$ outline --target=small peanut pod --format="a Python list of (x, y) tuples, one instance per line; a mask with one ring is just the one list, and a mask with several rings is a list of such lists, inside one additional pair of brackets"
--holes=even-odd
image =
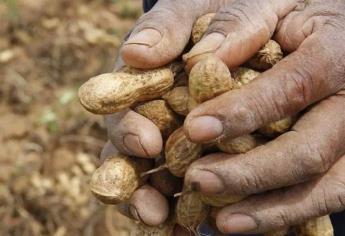
[(200, 41), (203, 36), (206, 32), (212, 20), (215, 15), (215, 13), (209, 13), (199, 17), (195, 22), (193, 26), (192, 33), (192, 42), (195, 44)]
[(251, 59), (247, 62), (247, 65), (251, 68), (258, 70), (267, 70), (269, 69), (283, 58), (283, 53), (280, 46), (277, 42), (273, 40), (269, 40)]
[(151, 164), (148, 160), (137, 158), (132, 158), (125, 156), (121, 154), (117, 154), (106, 159), (102, 165), (94, 172), (91, 178), (90, 184), (90, 188), (93, 194), (100, 200), (105, 203), (110, 204), (116, 204), (128, 201), (134, 192), (143, 182), (140, 177), (140, 173), (149, 169)]
[(262, 144), (263, 140), (259, 137), (254, 135), (249, 134), (251, 135), (246, 135), (242, 136), (232, 139), (226, 139), (216, 144), (218, 148), (222, 151), (226, 153), (233, 154), (240, 154), (245, 153), (249, 151)]
[(196, 64), (192, 69), (189, 76), (189, 94), (197, 103), (201, 103), (205, 101), (209, 100), (219, 95), (232, 89), (234, 85), (230, 72), (227, 66), (218, 58), (214, 56), (209, 56)]
[(78, 93), (81, 104), (89, 111), (96, 114), (109, 114), (114, 113), (129, 107), (138, 102), (145, 101), (161, 97), (165, 93), (173, 86), (174, 80), (174, 75), (171, 69), (166, 67), (152, 70), (142, 70), (124, 67), (124, 69), (118, 72), (103, 74), (92, 78), (81, 86)]
[(296, 235), (301, 236), (333, 236), (334, 232), (332, 224), (329, 215), (317, 218), (310, 220), (305, 223), (300, 225), (295, 228), (296, 234)]
[(178, 177), (183, 177), (187, 169), (191, 163), (201, 156), (202, 151), (202, 147), (200, 144), (196, 144), (189, 141), (184, 133), (183, 128), (181, 127), (171, 134), (166, 143), (165, 149), (165, 153), (166, 165), (171, 173)]
[(214, 195), (209, 195), (201, 194), (201, 200), (207, 205), (214, 207), (223, 207), (240, 201), (245, 197), (243, 196), (232, 196)]
[(172, 133), (176, 128), (180, 126), (179, 122), (177, 117), (172, 110), (168, 107), (167, 103), (163, 100), (154, 100), (142, 104), (136, 107), (134, 110), (138, 113), (144, 116), (153, 122), (160, 130), (164, 138), (165, 137), (166, 137)]
[(174, 236), (174, 231), (175, 223), (173, 220), (169, 220), (166, 222), (158, 226), (149, 226), (145, 224), (141, 223), (136, 223), (134, 228), (131, 232), (130, 236)]
[(172, 109), (174, 111), (178, 114), (185, 116), (189, 113), (188, 106), (189, 97), (188, 88), (185, 86), (178, 86), (180, 87), (176, 87), (164, 95), (163, 94), (163, 99), (168, 102), (169, 105)]
[(277, 136), (284, 133), (290, 129), (294, 122), (294, 119), (291, 117), (289, 117), (275, 122), (269, 123), (269, 124), (262, 127), (258, 130), (260, 134), (261, 134), (268, 137), (272, 137)]
[[(166, 196), (174, 196), (174, 194), (181, 192), (182, 188), (182, 178), (179, 178), (173, 175), (169, 170), (165, 169), (154, 173), (150, 176), (150, 182), (153, 187)], [(163, 158), (157, 161), (157, 165), (161, 165), (165, 163)]]
[(177, 223), (181, 226), (198, 235), (196, 232), (196, 228), (207, 218), (209, 211), (209, 207), (202, 201), (199, 193), (197, 192), (188, 191), (183, 193), (178, 199), (175, 211), (176, 213), (176, 217)]
[(233, 76), (235, 81), (235, 88), (238, 89), (248, 84), (258, 77), (260, 74), (260, 72), (247, 68), (244, 67), (240, 67), (233, 72)]
[(265, 236), (287, 236), (289, 232), (289, 229), (288, 228), (284, 228), (284, 229), (277, 230), (268, 232), (263, 235)]

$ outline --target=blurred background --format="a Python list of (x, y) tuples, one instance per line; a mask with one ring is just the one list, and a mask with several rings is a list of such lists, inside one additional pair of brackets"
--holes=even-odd
[(141, 13), (141, 0), (0, 0), (0, 177), (0, 236), (13, 235), (52, 235), (56, 236), (75, 235), (114, 235), (118, 236), (129, 235), (131, 226), (129, 221), (117, 213), (113, 207), (101, 205), (90, 193), (88, 186), (89, 177), (98, 164), (98, 155), (106, 140), (106, 135), (102, 118), (85, 112), (79, 104), (76, 94), (78, 87), (85, 81), (92, 76), (112, 70), (119, 44)]

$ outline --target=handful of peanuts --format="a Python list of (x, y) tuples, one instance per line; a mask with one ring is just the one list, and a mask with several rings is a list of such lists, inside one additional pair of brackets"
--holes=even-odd
[[(182, 186), (182, 179), (190, 164), (207, 152), (224, 152), (232, 154), (239, 154), (248, 152), (258, 146), (263, 145), (281, 134), (288, 131), (297, 117), (288, 117), (265, 126), (253, 133), (230, 140), (222, 139), (206, 145), (193, 143), (187, 139), (182, 127), (184, 117), (199, 104), (231, 90), (240, 89), (253, 81), (264, 71), (269, 69), (283, 58), (283, 53), (278, 43), (270, 39), (246, 64), (232, 71), (219, 59), (214, 56), (208, 56), (202, 59), (188, 72), (183, 70), (183, 62), (174, 62), (166, 67), (150, 70), (143, 70), (132, 68), (126, 66), (116, 72), (100, 75), (92, 78), (80, 87), (79, 96), (82, 105), (89, 111), (96, 114), (111, 114), (127, 108), (131, 108), (138, 113), (152, 121), (160, 130), (165, 143), (164, 154), (162, 158), (156, 160), (156, 166), (153, 170), (150, 160), (126, 156), (121, 154), (110, 156), (94, 173), (91, 179), (90, 186), (91, 190), (98, 199), (107, 204), (117, 204), (127, 202), (135, 191), (148, 180), (160, 192), (171, 199), (172, 209), (165, 223), (156, 227), (145, 225), (138, 222), (134, 235), (173, 235), (174, 226), (178, 224), (187, 229), (193, 234), (198, 235), (198, 226), (206, 220), (212, 223), (211, 213), (218, 208), (240, 201), (247, 196), (208, 196), (195, 191), (193, 186)], [(299, 236), (333, 236), (333, 229), (328, 215), (291, 228), (267, 233), (267, 236), (287, 235), (288, 231), (292, 231)], [(191, 39), (195, 44), (200, 40), (206, 31), (214, 15), (210, 13), (200, 17), (194, 24)]]

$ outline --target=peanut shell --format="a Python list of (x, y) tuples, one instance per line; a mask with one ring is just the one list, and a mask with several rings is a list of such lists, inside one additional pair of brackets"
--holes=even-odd
[(166, 143), (165, 150), (165, 154), (166, 164), (168, 168), (171, 173), (178, 177), (183, 177), (187, 169), (192, 162), (201, 156), (202, 148), (200, 144), (196, 144), (189, 141), (184, 133), (183, 128), (181, 127), (172, 133), (168, 139)]
[(179, 122), (177, 117), (172, 110), (168, 107), (167, 103), (163, 100), (154, 100), (142, 104), (136, 107), (134, 110), (138, 113), (142, 115), (152, 121), (160, 130), (164, 138), (165, 137), (169, 135), (178, 127), (179, 127)]
[(117, 204), (129, 200), (135, 190), (142, 184), (142, 180), (140, 177), (140, 173), (149, 169), (150, 167), (150, 163), (148, 160), (136, 158), (131, 158), (121, 154), (117, 154), (106, 159), (103, 163), (93, 174), (90, 181), (90, 188), (93, 194), (100, 200), (105, 203), (110, 204)]
[(145, 101), (161, 97), (165, 93), (173, 86), (174, 80), (174, 75), (171, 69), (167, 68), (162, 68), (151, 70), (142, 70), (124, 67), (126, 68), (118, 72), (103, 74), (92, 78), (82, 85), (79, 90), (78, 94), (81, 104), (89, 111), (96, 114), (109, 114), (114, 113), (129, 107), (138, 102)]
[(209, 100), (219, 95), (232, 89), (234, 85), (230, 72), (227, 66), (218, 58), (214, 56), (210, 56), (198, 62), (192, 69), (189, 76), (189, 94), (196, 102), (201, 103), (205, 101)]

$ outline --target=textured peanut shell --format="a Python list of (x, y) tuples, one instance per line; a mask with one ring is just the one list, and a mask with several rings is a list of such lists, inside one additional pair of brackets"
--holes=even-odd
[[(169, 170), (165, 169), (154, 173), (150, 176), (150, 182), (153, 187), (166, 196), (174, 196), (174, 194), (181, 192), (182, 188), (182, 178), (179, 178), (173, 175)], [(157, 161), (156, 165), (160, 166), (160, 165), (164, 164), (165, 160), (161, 159)]]
[(188, 88), (185, 86), (179, 86), (181, 87), (176, 87), (167, 93), (163, 96), (163, 99), (167, 101), (169, 105), (172, 109), (174, 111), (178, 114), (185, 116), (189, 113), (188, 106), (189, 97)]
[(209, 13), (199, 17), (195, 22), (193, 26), (192, 33), (192, 40), (194, 44), (195, 44), (200, 41), (203, 36), (206, 32), (212, 20), (212, 19), (215, 15), (215, 13)]
[(131, 232), (130, 236), (174, 236), (174, 230), (175, 222), (171, 220), (169, 220), (166, 222), (158, 226), (149, 226), (145, 224), (141, 223), (136, 223), (134, 228)]
[(289, 232), (288, 228), (286, 229), (275, 230), (264, 234), (264, 236), (287, 236)]
[(223, 207), (240, 201), (245, 197), (241, 196), (231, 196), (213, 195), (208, 195), (202, 194), (201, 196), (201, 200), (207, 205), (215, 207)]
[(172, 133), (179, 125), (178, 119), (177, 117), (172, 110), (168, 107), (167, 103), (163, 100), (154, 100), (142, 104), (136, 107), (134, 110), (138, 113), (142, 115), (152, 121), (159, 129), (164, 137), (165, 137)]
[(132, 158), (119, 154), (107, 158), (104, 162), (93, 174), (91, 178), (90, 184), (90, 188), (93, 194), (100, 200), (105, 203), (110, 204), (116, 204), (127, 201), (131, 196), (136, 189), (143, 183), (140, 177), (140, 173), (149, 169), (150, 167), (150, 162), (147, 160), (136, 158)]
[(301, 236), (333, 236), (334, 234), (333, 227), (329, 216), (325, 216), (317, 218), (309, 220), (309, 221), (296, 227), (295, 229), (296, 233), (296, 235)]
[(129, 107), (138, 102), (145, 101), (161, 97), (165, 93), (173, 86), (174, 78), (172, 70), (168, 68), (163, 68), (151, 70), (142, 70), (124, 67), (126, 68), (118, 72), (103, 74), (92, 78), (81, 86), (78, 93), (81, 104), (89, 111), (96, 114), (109, 114), (114, 113)]
[(235, 83), (234, 87), (237, 89), (238, 89), (248, 84), (258, 77), (260, 74), (260, 72), (247, 68), (244, 67), (240, 67), (232, 73)]
[(196, 102), (201, 103), (217, 96), (232, 89), (234, 85), (230, 72), (227, 66), (218, 58), (214, 56), (209, 56), (196, 64), (192, 69), (189, 76), (189, 94)]
[(245, 153), (253, 149), (262, 143), (262, 140), (261, 140), (257, 137), (253, 135), (245, 135), (232, 139), (227, 139), (223, 140), (219, 143), (217, 143), (217, 147), (222, 151), (226, 153), (233, 154), (238, 154)]
[(273, 137), (281, 134), (284, 133), (289, 130), (292, 125), (293, 125), (294, 119), (290, 117), (283, 119), (269, 124), (264, 126), (259, 129), (259, 133), (260, 133), (268, 137)]
[(280, 46), (277, 42), (273, 40), (269, 40), (249, 61), (247, 63), (248, 66), (253, 69), (262, 71), (263, 70), (267, 70), (269, 69), (283, 58), (283, 53)]
[(165, 154), (166, 164), (168, 168), (171, 173), (178, 177), (183, 177), (187, 169), (191, 163), (195, 160), (200, 157), (202, 150), (201, 144), (196, 144), (189, 141), (185, 135), (182, 127), (172, 133), (168, 139), (166, 143), (165, 150)]
[(185, 192), (178, 199), (175, 211), (176, 213), (176, 219), (178, 224), (183, 227), (188, 229), (192, 232), (195, 232), (195, 229), (205, 220), (207, 216), (209, 211), (209, 207), (205, 204), (203, 202), (201, 199), (200, 194), (197, 192)]

